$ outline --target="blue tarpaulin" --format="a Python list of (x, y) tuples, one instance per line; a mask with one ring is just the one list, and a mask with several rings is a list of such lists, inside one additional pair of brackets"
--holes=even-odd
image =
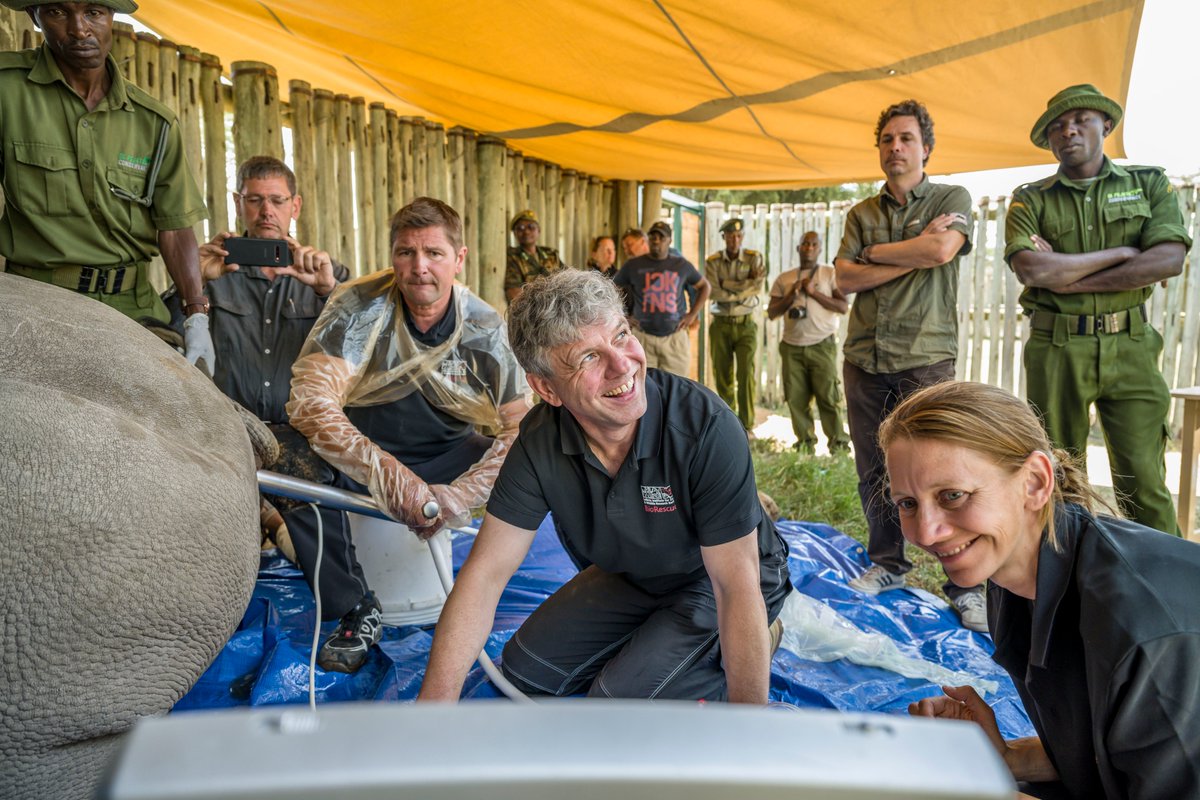
[[(871, 597), (850, 590), (845, 582), (860, 573), (869, 563), (862, 546), (827, 525), (784, 521), (778, 527), (790, 546), (789, 567), (796, 590), (823, 601), (863, 631), (885, 633), (907, 655), (998, 682), (1000, 691), (987, 697), (1005, 737), (1029, 736), (1035, 734), (1009, 678), (991, 659), (992, 645), (988, 636), (966, 630), (943, 601), (924, 591), (906, 588)], [(175, 711), (247, 705), (306, 703), (314, 613), (313, 595), (297, 570), (281, 558), (265, 555), (252, 600), (236, 633), (193, 689), (176, 704)], [(906, 713), (909, 702), (940, 693), (940, 687), (878, 668), (862, 666), (843, 660), (820, 662), (803, 659), (781, 648), (772, 664), (771, 699), (803, 707), (865, 712)], [(432, 627), (386, 627), (381, 645), (360, 671), (353, 676), (316, 669), (317, 702), (364, 700), (403, 701), (414, 699), (419, 689), (432, 641)], [(539, 530), (527, 558), (502, 594), (487, 652), (497, 659), (504, 643), (531, 611), (576, 572), (547, 519)], [(477, 665), (468, 676), (464, 695), (473, 698), (496, 698), (498, 694)], [(475, 538), (461, 533), (452, 542), (455, 570), (461, 565)], [(324, 625), (322, 638), (332, 631), (334, 623)]]

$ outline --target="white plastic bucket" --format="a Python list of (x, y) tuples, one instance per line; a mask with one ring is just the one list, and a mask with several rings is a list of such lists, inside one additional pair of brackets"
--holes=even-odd
[[(407, 526), (396, 522), (349, 513), (350, 529), (357, 556), (368, 584), (381, 604), (383, 623), (394, 626), (431, 624), (437, 621), (446, 599), (428, 544), (418, 539)], [(451, 563), (451, 545), (449, 535), (441, 534), (432, 540), (432, 545), (440, 551), (444, 563)]]

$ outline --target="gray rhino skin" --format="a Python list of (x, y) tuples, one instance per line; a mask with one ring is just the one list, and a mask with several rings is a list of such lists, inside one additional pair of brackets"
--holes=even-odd
[(258, 561), (258, 499), (252, 450), (241, 420), (209, 380), (157, 338), (123, 315), (68, 290), (0, 273), (0, 597), (4, 598), (0, 666), (0, 798), (82, 798), (91, 796), (122, 735), (140, 717), (165, 713), (194, 684), (230, 636), (248, 604)]

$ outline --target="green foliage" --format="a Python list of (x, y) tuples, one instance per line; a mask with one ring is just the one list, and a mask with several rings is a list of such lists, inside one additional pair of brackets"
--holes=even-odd
[[(840, 530), (866, 547), (868, 540), (867, 524), (861, 509), (857, 486), (858, 480), (853, 458), (849, 456), (807, 456), (790, 449), (781, 450), (780, 445), (772, 440), (754, 440), (752, 450), (758, 488), (772, 497), (779, 506), (785, 519), (824, 523)], [(909, 584), (926, 590), (945, 599), (941, 586), (946, 578), (935, 558), (910, 545), (906, 553), (915, 566), (908, 576)]]
[(850, 183), (831, 186), (784, 190), (736, 190), (722, 189), (672, 188), (671, 191), (699, 202), (723, 202), (726, 206), (737, 205), (783, 203), (805, 203), (826, 202), (842, 200), (862, 200), (879, 192), (879, 183)]

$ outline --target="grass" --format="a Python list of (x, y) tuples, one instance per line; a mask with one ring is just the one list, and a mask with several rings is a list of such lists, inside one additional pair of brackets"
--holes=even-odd
[[(769, 438), (752, 441), (752, 451), (758, 488), (772, 497), (779, 506), (785, 519), (825, 523), (843, 532), (866, 547), (868, 541), (867, 524), (862, 512), (857, 486), (858, 480), (853, 458), (849, 456), (815, 456), (803, 455)], [(912, 546), (906, 552), (914, 566), (908, 577), (909, 584), (926, 590), (945, 599), (941, 586), (946, 577), (936, 559)]]

